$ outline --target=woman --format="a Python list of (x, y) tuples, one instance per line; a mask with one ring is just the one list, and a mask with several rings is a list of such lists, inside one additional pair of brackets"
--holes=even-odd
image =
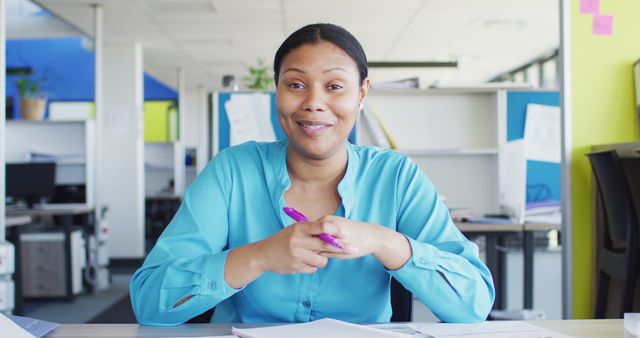
[[(346, 141), (369, 90), (366, 56), (359, 42), (343, 28), (329, 24), (314, 24), (301, 28), (286, 39), (276, 53), (274, 64), (279, 122), (288, 140), (271, 143), (250, 142), (221, 151), (208, 165), (189, 188), (178, 212), (132, 280), (130, 290), (133, 307), (138, 320), (143, 324), (170, 325), (182, 323), (216, 306), (212, 322), (302, 322), (328, 317), (354, 322), (388, 322), (391, 315), (389, 295), (390, 276), (395, 277), (442, 320), (449, 322), (471, 322), (485, 319), (493, 303), (494, 291), (490, 273), (478, 257), (478, 248), (459, 232), (433, 185), (409, 158), (396, 152), (352, 145)], [(282, 210), (290, 206), (307, 215), (311, 222), (294, 223)], [(320, 238), (321, 233), (331, 235), (340, 244), (331, 245)]]

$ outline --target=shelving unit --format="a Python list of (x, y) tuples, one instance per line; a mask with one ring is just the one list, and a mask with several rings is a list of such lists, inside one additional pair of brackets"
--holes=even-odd
[(8, 120), (6, 127), (6, 163), (29, 161), (29, 153), (35, 152), (41, 154), (49, 155), (56, 161), (56, 184), (85, 184), (85, 200), (84, 204), (88, 207), (93, 207), (94, 201), (95, 171), (94, 147), (95, 139), (95, 120), (65, 121), (38, 121)]
[[(444, 197), (450, 208), (469, 208), (476, 213), (496, 213), (501, 211), (500, 202), (501, 183), (500, 178), (502, 156), (501, 149), (506, 141), (506, 90), (491, 88), (463, 88), (459, 89), (395, 90), (370, 90), (365, 108), (368, 114), (374, 114), (378, 116), (398, 147), (397, 151), (408, 155), (418, 164)], [(371, 138), (362, 137), (362, 144), (375, 144)], [(366, 128), (362, 133), (367, 134)]]

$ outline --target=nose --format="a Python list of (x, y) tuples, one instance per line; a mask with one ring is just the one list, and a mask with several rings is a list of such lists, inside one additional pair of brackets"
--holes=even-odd
[(325, 98), (324, 94), (321, 89), (315, 87), (311, 87), (307, 92), (305, 99), (302, 104), (302, 109), (309, 112), (324, 111), (326, 107), (325, 102)]

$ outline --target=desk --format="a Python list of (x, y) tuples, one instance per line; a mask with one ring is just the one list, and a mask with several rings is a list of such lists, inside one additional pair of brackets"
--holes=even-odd
[(505, 291), (506, 280), (505, 267), (506, 265), (504, 252), (499, 248), (504, 246), (506, 237), (523, 233), (523, 277), (524, 285), (523, 298), (524, 309), (533, 309), (534, 251), (534, 232), (541, 231), (559, 230), (561, 225), (545, 224), (516, 224), (512, 223), (502, 224), (468, 223), (460, 222), (456, 224), (461, 231), (467, 235), (481, 235), (486, 237), (486, 261), (488, 267), (493, 274), (496, 296), (493, 308), (500, 310), (506, 308), (506, 289)]
[[(64, 232), (65, 256), (67, 260), (65, 276), (67, 282), (65, 299), (68, 301), (73, 301), (72, 281), (71, 246), (71, 234), (75, 216), (83, 218), (80, 224), (86, 232), (93, 225), (94, 208), (83, 206), (73, 206), (75, 207), (20, 209), (6, 209), (7, 221), (8, 239), (14, 244), (15, 250), (15, 270), (14, 274), (15, 292), (15, 297), (14, 314), (19, 315), (23, 314), (23, 301), (21, 255), (21, 250), (20, 235), (27, 226), (33, 223), (33, 219), (47, 217), (55, 217), (59, 218)], [(9, 225), (9, 219), (13, 220), (12, 228)]]
[[(188, 324), (171, 327), (158, 327), (140, 326), (136, 324), (61, 324), (57, 329), (45, 337), (54, 338), (89, 337), (175, 337), (179, 336), (186, 337), (230, 335), (231, 324)], [(623, 319), (605, 319), (603, 320), (561, 320), (539, 321), (527, 321), (531, 324), (561, 333), (584, 338), (623, 337)], [(237, 327), (256, 327), (262, 325), (240, 324), (232, 324)]]
[(6, 219), (6, 225), (7, 227), (18, 226), (24, 225), (31, 224), (33, 220), (32, 216), (28, 215), (22, 215), (20, 216), (7, 216)]

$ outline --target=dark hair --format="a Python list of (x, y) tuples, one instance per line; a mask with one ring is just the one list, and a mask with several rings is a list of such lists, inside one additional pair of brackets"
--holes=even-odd
[(361, 45), (355, 37), (344, 28), (333, 24), (324, 23), (306, 25), (293, 33), (281, 44), (275, 55), (274, 64), (274, 73), (275, 83), (277, 86), (279, 73), (282, 61), (292, 50), (306, 44), (316, 44), (325, 41), (329, 42), (339, 47), (351, 57), (358, 67), (361, 85), (368, 74), (367, 61), (365, 53)]

